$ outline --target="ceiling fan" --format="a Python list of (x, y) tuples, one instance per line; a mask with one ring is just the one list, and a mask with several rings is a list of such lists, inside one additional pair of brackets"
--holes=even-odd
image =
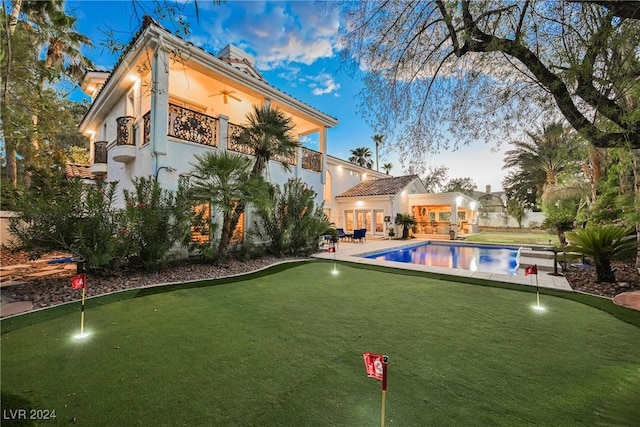
[(242, 100), (236, 96), (232, 95), (236, 91), (230, 91), (225, 89), (220, 91), (216, 94), (209, 95), (209, 97), (218, 96), (222, 95), (224, 104), (228, 104), (228, 98), (231, 98), (239, 102), (243, 101)]

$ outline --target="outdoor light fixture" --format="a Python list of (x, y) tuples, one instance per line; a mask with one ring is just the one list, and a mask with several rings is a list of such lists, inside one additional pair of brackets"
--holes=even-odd
[(545, 307), (537, 304), (536, 305), (532, 305), (532, 307), (535, 311), (540, 312), (544, 312), (546, 310)]
[(86, 331), (79, 334), (73, 336), (74, 339), (77, 340), (81, 340), (86, 339), (90, 334)]

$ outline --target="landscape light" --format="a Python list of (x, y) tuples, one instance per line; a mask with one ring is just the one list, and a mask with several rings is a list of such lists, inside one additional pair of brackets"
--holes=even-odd
[(86, 338), (90, 335), (87, 331), (83, 332), (74, 336), (73, 338), (76, 340), (81, 340)]
[(536, 305), (532, 305), (532, 308), (536, 311), (540, 312), (544, 312), (546, 310), (545, 307), (537, 304)]

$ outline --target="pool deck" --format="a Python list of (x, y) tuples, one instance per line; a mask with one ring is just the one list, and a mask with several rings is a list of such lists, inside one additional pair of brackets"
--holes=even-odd
[[(335, 253), (330, 253), (325, 250), (313, 255), (314, 258), (329, 260), (343, 261), (367, 265), (385, 266), (395, 268), (454, 276), (476, 278), (528, 286), (536, 286), (536, 279), (534, 275), (525, 276), (524, 267), (534, 264), (538, 265), (538, 271), (537, 278), (539, 287), (567, 291), (573, 291), (565, 277), (551, 274), (553, 270), (553, 260), (544, 257), (545, 254), (526, 250), (522, 251), (520, 259), (520, 267), (517, 275), (510, 275), (422, 265), (365, 258), (361, 256), (371, 253), (415, 245), (432, 240), (429, 239), (393, 240), (378, 238), (372, 238), (363, 243), (340, 241)], [(452, 243), (465, 243), (448, 241)]]

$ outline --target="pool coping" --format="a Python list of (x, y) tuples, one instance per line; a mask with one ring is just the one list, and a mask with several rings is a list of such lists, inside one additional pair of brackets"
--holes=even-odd
[[(371, 239), (363, 243), (355, 242), (339, 242), (335, 252), (322, 251), (311, 256), (314, 258), (328, 260), (342, 261), (366, 265), (387, 267), (443, 275), (452, 277), (488, 280), (532, 287), (538, 286), (544, 288), (566, 291), (573, 291), (565, 277), (539, 270), (537, 275), (525, 276), (524, 267), (533, 264), (543, 264), (547, 268), (550, 260), (545, 260), (521, 254), (518, 272), (516, 275), (512, 275), (456, 269), (373, 259), (363, 257), (367, 254), (410, 247), (428, 242), (435, 241), (431, 239), (413, 239), (410, 243), (405, 240)], [(454, 243), (458, 245), (465, 245), (463, 241), (450, 242), (435, 240), (438, 243)], [(519, 245), (505, 245), (495, 245), (496, 246), (519, 247)], [(466, 245), (479, 246), (470, 242)]]

